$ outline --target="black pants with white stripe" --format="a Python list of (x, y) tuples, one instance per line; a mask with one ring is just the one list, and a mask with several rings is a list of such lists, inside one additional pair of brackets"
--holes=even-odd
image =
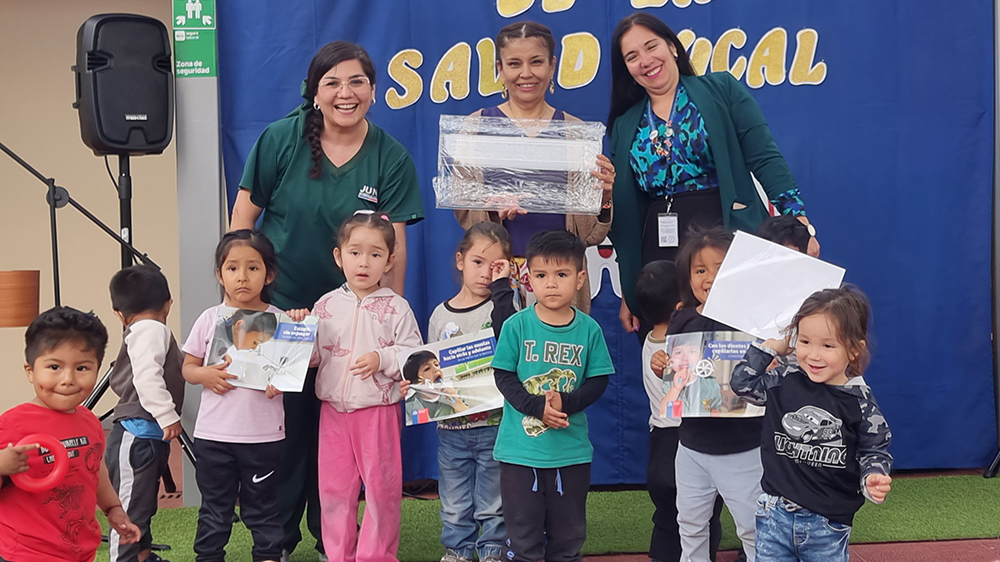
[(221, 562), (225, 560), (225, 547), (230, 539), (235, 505), (238, 497), (240, 505), (240, 518), (253, 536), (252, 558), (254, 562), (280, 559), (283, 534), (277, 492), (279, 479), (275, 474), (284, 446), (282, 441), (263, 443), (229, 443), (195, 439), (195, 450), (198, 460), (196, 479), (202, 498), (194, 544), (197, 562)]
[(112, 531), (109, 537), (109, 553), (111, 562), (136, 562), (141, 551), (150, 549), (152, 542), (150, 523), (157, 510), (160, 477), (167, 471), (170, 451), (169, 443), (161, 440), (138, 438), (126, 431), (119, 423), (115, 423), (108, 437), (105, 459), (112, 485), (117, 492), (123, 508), (132, 522), (140, 529), (142, 536), (139, 542), (131, 544), (120, 544), (118, 532)]

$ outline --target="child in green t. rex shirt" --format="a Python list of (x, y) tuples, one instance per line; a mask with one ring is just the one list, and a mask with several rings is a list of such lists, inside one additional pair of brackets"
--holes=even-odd
[(504, 411), (493, 455), (501, 464), (501, 493), (508, 539), (508, 561), (562, 560), (577, 561), (586, 536), (586, 499), (590, 483), (590, 465), (593, 455), (584, 408), (595, 402), (603, 393), (614, 370), (602, 332), (597, 322), (569, 304), (587, 279), (583, 264), (585, 246), (572, 232), (555, 230), (536, 233), (527, 246), (526, 257), (536, 304), (510, 317), (503, 326), (493, 363), (497, 386), (505, 398)]

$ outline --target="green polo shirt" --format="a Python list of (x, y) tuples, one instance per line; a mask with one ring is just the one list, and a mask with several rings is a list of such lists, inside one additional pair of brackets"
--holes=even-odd
[(239, 187), (249, 190), (251, 202), (265, 210), (260, 228), (273, 243), (278, 257), (279, 275), (275, 283), (272, 304), (282, 309), (309, 308), (324, 294), (343, 284), (346, 279), (332, 257), (336, 233), (343, 221), (362, 208), (377, 211), (388, 216), (391, 222), (416, 223), (424, 217), (422, 202), (415, 165), (406, 148), (380, 128), (370, 122), (368, 132), (358, 153), (341, 167), (335, 166), (323, 155), (323, 176), (315, 180), (308, 176), (313, 164), (309, 145), (303, 136), (305, 107), (266, 128), (250, 151)]
[[(602, 331), (596, 321), (578, 310), (572, 322), (565, 326), (552, 326), (540, 321), (533, 306), (514, 314), (503, 324), (492, 367), (514, 372), (530, 393), (540, 395), (549, 390), (571, 392), (580, 387), (586, 378), (613, 374), (614, 369)], [(569, 427), (556, 429), (545, 425), (540, 419), (520, 413), (505, 401), (503, 415), (494, 450), (494, 459), (503, 462), (538, 468), (556, 468), (592, 462), (593, 454), (586, 414), (582, 411), (569, 415)]]

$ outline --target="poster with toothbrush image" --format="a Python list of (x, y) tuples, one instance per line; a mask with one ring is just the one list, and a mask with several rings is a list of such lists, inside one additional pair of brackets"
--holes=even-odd
[(732, 372), (756, 338), (752, 335), (741, 332), (717, 331), (687, 333), (668, 335), (663, 348), (668, 362), (662, 376), (662, 386), (664, 394), (660, 407), (661, 418), (696, 417), (755, 417), (763, 415), (764, 408), (749, 403), (730, 389), (730, 381)]
[(283, 313), (237, 309), (223, 306), (219, 312), (216, 328), (206, 364), (213, 365), (230, 361), (226, 371), (237, 378), (228, 381), (235, 386), (264, 391), (269, 384), (283, 392), (301, 392), (315, 343), (318, 318), (309, 315), (301, 322), (296, 322)]
[(492, 330), (483, 330), (476, 333), (448, 339), (399, 352), (396, 357), (404, 378), (411, 383), (405, 399), (406, 426), (451, 419), (485, 412), (503, 407), (503, 396), (495, 385), (492, 366), (492, 360), (495, 353), (496, 341)]

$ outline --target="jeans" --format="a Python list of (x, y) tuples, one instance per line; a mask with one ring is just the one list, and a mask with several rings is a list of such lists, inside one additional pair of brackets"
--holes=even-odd
[(849, 562), (848, 548), (851, 526), (833, 522), (821, 515), (810, 511), (784, 498), (762, 493), (757, 501), (756, 524), (756, 550), (757, 560), (764, 562), (802, 561), (807, 562)]
[(441, 537), (442, 544), (462, 557), (471, 559), (477, 552), (480, 560), (490, 555), (500, 557), (506, 531), (504, 523), (500, 490), (500, 465), (492, 456), (498, 430), (497, 426), (456, 430), (438, 429), (439, 445), (439, 495), (442, 503), (441, 518), (443, 526)]

